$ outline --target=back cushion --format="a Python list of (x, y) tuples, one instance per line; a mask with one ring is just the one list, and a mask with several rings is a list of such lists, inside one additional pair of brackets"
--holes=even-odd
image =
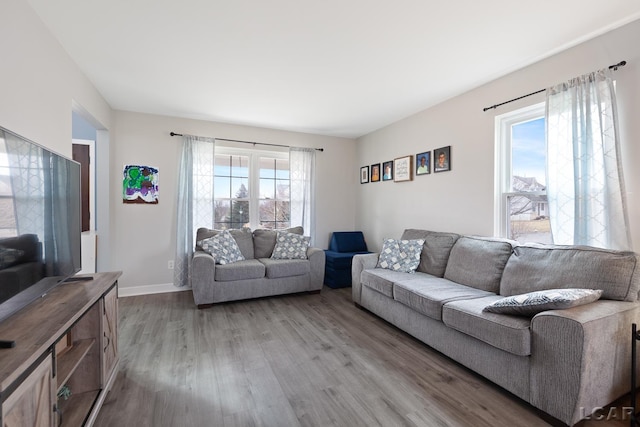
[[(270, 258), (276, 243), (277, 231), (269, 229), (257, 229), (253, 231), (253, 241), (254, 255), (256, 259), (263, 258)], [(303, 235), (303, 227), (299, 226), (279, 231), (284, 231), (295, 234)]]
[(456, 241), (451, 251), (444, 275), (445, 278), (454, 282), (490, 292), (499, 293), (501, 276), (513, 249), (512, 243), (504, 239), (477, 237), (463, 236)]
[(452, 248), (460, 236), (454, 233), (449, 233), (412, 229), (406, 229), (402, 235), (402, 239), (423, 239), (425, 242), (422, 250), (421, 259), (417, 271), (427, 273), (442, 278), (445, 272), (449, 256)]
[(509, 296), (546, 289), (573, 288), (599, 289), (603, 290), (602, 298), (625, 301), (637, 301), (640, 282), (638, 270), (638, 257), (634, 252), (608, 250), (583, 246), (537, 245), (530, 244), (515, 247), (513, 256), (509, 260), (505, 268), (500, 287), (500, 295)]
[[(233, 229), (229, 230), (231, 235), (236, 242), (241, 252), (245, 259), (254, 259), (254, 248), (252, 232), (249, 227), (244, 227), (241, 229)], [(217, 230), (205, 228), (198, 228), (196, 236), (196, 250), (202, 250), (200, 243), (204, 239), (212, 237), (218, 234), (222, 230)]]

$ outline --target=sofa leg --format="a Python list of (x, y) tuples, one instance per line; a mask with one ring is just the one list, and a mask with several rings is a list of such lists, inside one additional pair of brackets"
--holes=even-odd
[(309, 291), (306, 293), (311, 294), (320, 294), (321, 292), (321, 290), (312, 290), (314, 291)]
[(359, 309), (364, 310), (364, 309), (359, 303), (355, 302), (354, 303), (355, 307)]
[(204, 309), (209, 308), (214, 306), (214, 304), (212, 303), (208, 304), (198, 304), (197, 307), (199, 309)]

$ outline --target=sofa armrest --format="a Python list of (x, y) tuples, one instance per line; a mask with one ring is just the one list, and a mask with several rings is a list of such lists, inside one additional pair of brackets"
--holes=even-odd
[(191, 283), (195, 304), (199, 306), (201, 305), (210, 304), (214, 301), (215, 266), (215, 260), (213, 256), (203, 251), (196, 251), (193, 256), (192, 262)]
[(376, 267), (378, 260), (378, 253), (365, 254), (355, 255), (352, 260), (352, 298), (355, 304), (360, 304), (361, 300), (361, 275), (362, 271)]
[(571, 425), (628, 392), (631, 360), (631, 323), (640, 323), (640, 303), (600, 300), (593, 303), (569, 309), (548, 311), (536, 315), (531, 321), (532, 346), (530, 380), (530, 403), (567, 424)]
[(317, 248), (310, 247), (307, 251), (307, 256), (309, 260), (310, 264), (310, 276), (309, 291), (321, 290), (323, 285), (324, 280), (325, 264), (325, 254), (324, 250)]

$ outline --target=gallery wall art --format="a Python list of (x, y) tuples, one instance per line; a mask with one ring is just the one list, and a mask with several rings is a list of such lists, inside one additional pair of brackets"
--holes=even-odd
[(123, 173), (123, 203), (130, 204), (158, 204), (158, 169), (149, 166), (131, 165), (125, 165)]

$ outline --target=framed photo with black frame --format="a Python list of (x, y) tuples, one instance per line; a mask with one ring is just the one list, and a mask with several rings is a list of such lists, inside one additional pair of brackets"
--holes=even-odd
[(421, 175), (425, 175), (430, 173), (430, 157), (431, 151), (416, 154), (416, 176)]
[(361, 184), (368, 183), (369, 181), (369, 166), (364, 166), (360, 168), (360, 182)]
[(371, 167), (371, 182), (379, 182), (381, 179), (380, 167), (380, 163), (376, 163), (378, 164), (372, 164)]
[(385, 181), (393, 180), (394, 175), (393, 172), (393, 161), (385, 161), (387, 162), (383, 162), (383, 171), (382, 180)]
[(434, 150), (434, 172), (438, 172), (449, 171), (451, 170), (451, 146), (447, 146)]

